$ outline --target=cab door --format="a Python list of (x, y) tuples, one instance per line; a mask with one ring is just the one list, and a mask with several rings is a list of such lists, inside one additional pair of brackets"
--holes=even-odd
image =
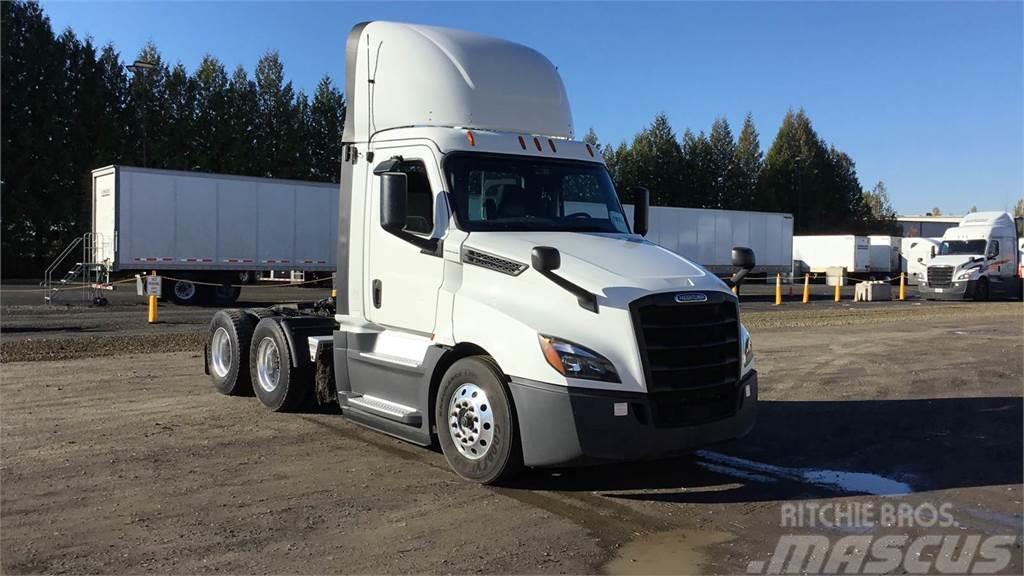
[[(367, 218), (367, 268), (364, 305), (370, 321), (387, 327), (429, 335), (434, 331), (438, 292), (443, 280), (443, 260), (438, 249), (437, 254), (426, 253), (417, 246), (383, 230), (380, 217), (380, 178), (370, 170), (370, 200)], [(424, 238), (442, 238), (446, 230), (449, 217), (437, 162), (431, 150), (426, 145), (375, 149), (374, 167), (397, 157), (402, 158), (393, 170), (406, 173), (408, 185), (406, 231)]]

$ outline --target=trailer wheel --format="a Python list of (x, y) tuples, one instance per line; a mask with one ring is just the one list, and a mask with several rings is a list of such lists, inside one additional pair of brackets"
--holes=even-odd
[(439, 386), (435, 414), (439, 443), (450, 467), (462, 478), (486, 484), (492, 484), (511, 477), (521, 466), (522, 456), (511, 398), (504, 384), (505, 377), (491, 357), (477, 356), (458, 360), (446, 372)]
[(249, 361), (253, 384), (252, 388), (261, 402), (273, 412), (295, 410), (304, 403), (310, 386), (307, 370), (293, 367), (292, 360), (287, 338), (281, 325), (275, 318), (264, 318), (257, 324), (250, 347)]
[(200, 303), (202, 299), (202, 291), (198, 285), (188, 279), (168, 280), (169, 286), (168, 294), (172, 302), (183, 305), (195, 305)]
[(249, 358), (250, 344), (256, 324), (252, 317), (238, 309), (219, 310), (211, 321), (206, 353), (209, 374), (217, 391), (227, 395), (240, 395), (248, 393), (251, 389)]
[(215, 303), (222, 305), (230, 305), (236, 302), (241, 292), (241, 288), (226, 283), (213, 287), (212, 296)]

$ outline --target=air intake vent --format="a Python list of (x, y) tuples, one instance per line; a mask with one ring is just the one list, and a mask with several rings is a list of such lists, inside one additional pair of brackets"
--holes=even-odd
[(513, 276), (517, 276), (527, 269), (527, 265), (477, 250), (468, 248), (464, 248), (462, 256), (463, 263), (477, 266)]

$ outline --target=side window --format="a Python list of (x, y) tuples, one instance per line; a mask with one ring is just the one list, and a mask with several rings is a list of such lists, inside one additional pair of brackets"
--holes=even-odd
[(990, 242), (988, 254), (991, 257), (997, 257), (1000, 253), (999, 240), (991, 240)]
[(434, 225), (433, 211), (434, 207), (434, 202), (425, 165), (422, 161), (404, 161), (398, 165), (397, 171), (407, 174), (407, 216), (405, 229), (411, 232), (429, 234), (433, 231)]

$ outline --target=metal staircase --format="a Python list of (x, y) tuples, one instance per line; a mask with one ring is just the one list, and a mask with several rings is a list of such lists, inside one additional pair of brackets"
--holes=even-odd
[[(110, 267), (108, 261), (98, 262), (94, 261), (96, 255), (109, 245), (103, 235), (90, 232), (74, 239), (54, 260), (46, 269), (43, 281), (39, 284), (44, 287), (44, 300), (49, 303), (55, 303), (61, 292), (79, 287), (84, 303), (106, 304), (106, 299), (102, 295), (102, 291), (111, 289), (110, 280)], [(54, 277), (72, 254), (76, 254), (79, 247), (81, 248), (81, 260), (74, 263), (58, 281)]]

